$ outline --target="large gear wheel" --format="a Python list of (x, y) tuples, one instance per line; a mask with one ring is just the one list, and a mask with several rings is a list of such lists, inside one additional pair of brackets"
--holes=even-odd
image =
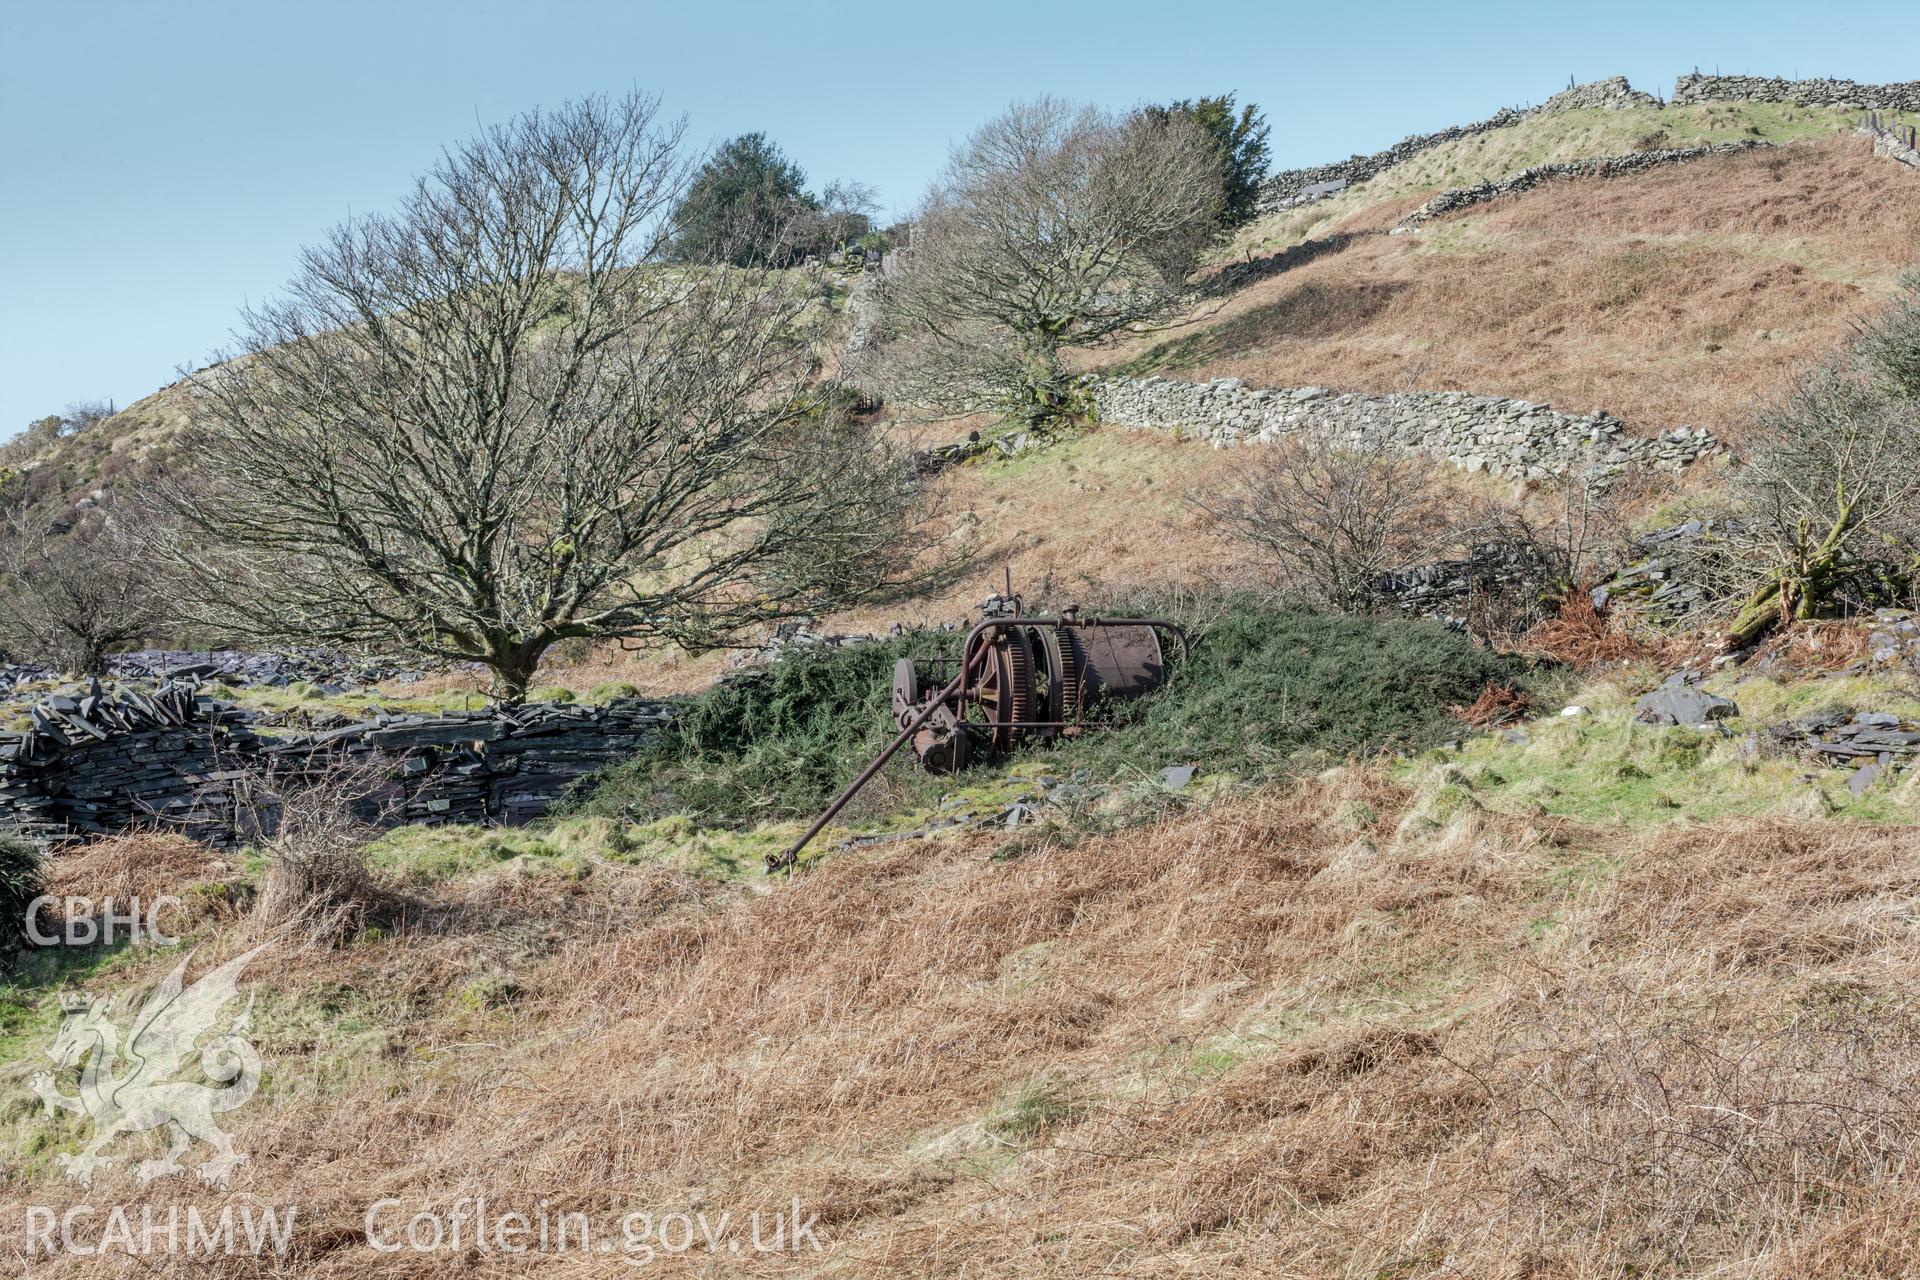
[(1048, 664), (1047, 699), (1042, 718), (1069, 723), (1058, 733), (1075, 734), (1079, 730), (1072, 723), (1080, 718), (1084, 703), (1086, 658), (1084, 648), (1077, 634), (1069, 627), (1037, 629)]
[(1034, 720), (1034, 654), (1024, 628), (1009, 627), (980, 642), (985, 650), (974, 659), (979, 671), (974, 697), (990, 732), (992, 749), (999, 752), (1010, 750), (1020, 733), (1020, 726)]

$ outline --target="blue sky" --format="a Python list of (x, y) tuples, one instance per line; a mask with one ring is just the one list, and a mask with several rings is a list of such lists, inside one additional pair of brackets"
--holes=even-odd
[(534, 104), (636, 87), (660, 94), (703, 143), (759, 128), (777, 139), (818, 184), (842, 176), (872, 183), (890, 210), (909, 209), (953, 142), (1010, 100), (1046, 92), (1117, 106), (1232, 90), (1268, 111), (1277, 167), (1322, 162), (1549, 95), (1569, 82), (1619, 74), (1664, 95), (1682, 70), (1841, 76), (1871, 82), (1920, 78), (1920, 31), (1910, 4), (1542, 4), (1143, 2), (841, 5), (805, 3), (422, 0), (0, 0), (0, 437), (77, 399), (111, 398), (123, 405), (156, 389), (224, 341), (240, 304), (268, 295), (289, 275), (297, 249), (352, 212), (387, 208), (444, 143)]

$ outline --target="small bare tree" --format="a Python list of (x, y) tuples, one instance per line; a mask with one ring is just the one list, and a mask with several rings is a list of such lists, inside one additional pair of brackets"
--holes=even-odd
[(826, 414), (803, 392), (811, 375), (809, 282), (772, 270), (658, 265), (688, 173), (680, 123), (661, 122), (655, 101), (637, 96), (531, 113), (451, 150), (392, 215), (359, 219), (307, 251), (285, 297), (245, 314), (239, 349), (193, 379), (201, 470), (168, 493), (181, 528), (168, 553), (194, 571), (193, 616), (229, 634), (399, 648), (489, 666), (497, 698), (520, 701), (544, 653), (559, 640), (603, 637), (716, 645), (747, 628), (876, 596), (899, 583), (921, 545), (912, 470), (865, 430)]
[(1205, 134), (1187, 117), (1118, 116), (1045, 98), (1010, 108), (958, 147), (915, 218), (911, 247), (883, 285), (883, 306), (891, 341), (872, 377), (890, 397), (951, 413), (995, 408), (1039, 426), (1069, 410), (1071, 385), (1060, 362), (1062, 347), (1091, 344), (1168, 315), (1216, 225), (1223, 195), (1219, 157)]
[(1432, 480), (1430, 464), (1388, 448), (1315, 438), (1298, 438), (1256, 449), (1220, 493), (1193, 500), (1220, 533), (1250, 551), (1275, 586), (1319, 606), (1343, 612), (1366, 612), (1381, 604), (1376, 583), (1385, 575), (1441, 553), (1449, 545), (1451, 505)]
[(81, 676), (99, 672), (108, 653), (146, 638), (163, 618), (165, 594), (158, 581), (159, 570), (141, 560), (136, 543), (113, 512), (88, 511), (65, 530), (50, 529), (41, 521), (16, 513), (0, 529), (0, 639), (13, 653)]
[(1864, 562), (1877, 562), (1904, 573), (1912, 572), (1920, 546), (1920, 399), (1891, 398), (1860, 368), (1842, 362), (1799, 378), (1782, 402), (1762, 418), (1737, 484), (1738, 538), (1758, 576), (1729, 629), (1728, 644), (1737, 647), (1751, 643), (1778, 624), (1818, 616), (1831, 606), (1844, 581)]
[(111, 418), (117, 412), (111, 400), (93, 400), (70, 403), (61, 416), (62, 434), (68, 435), (77, 434)]
[(1863, 324), (1847, 352), (1797, 379), (1782, 400), (1761, 416), (1735, 485), (1733, 530), (1736, 549), (1750, 570), (1749, 587), (1728, 631), (1727, 643), (1735, 647), (1752, 643), (1777, 625), (1832, 611), (1861, 580), (1882, 579), (1871, 595), (1910, 581), (1920, 566), (1920, 274), (1904, 279), (1901, 291), (1888, 311)]
[(244, 820), (257, 831), (268, 860), (252, 911), (253, 924), (262, 931), (294, 930), (318, 945), (333, 945), (357, 933), (369, 911), (378, 907), (388, 895), (368, 864), (368, 848), (400, 805), (401, 790), (391, 777), (395, 762), (379, 755), (316, 759), (303, 771), (271, 767), (244, 771), (236, 786), (236, 806)]

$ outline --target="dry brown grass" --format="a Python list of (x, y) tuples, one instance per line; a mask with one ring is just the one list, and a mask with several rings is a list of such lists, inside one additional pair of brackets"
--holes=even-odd
[[(1240, 377), (1255, 385), (1315, 384), (1378, 392), (1406, 386), (1516, 396), (1579, 412), (1605, 408), (1649, 429), (1695, 423), (1736, 435), (1757, 401), (1775, 393), (1790, 370), (1832, 350), (1852, 318), (1880, 302), (1901, 270), (1920, 255), (1920, 194), (1911, 171), (1874, 159), (1858, 139), (1841, 137), (1677, 166), (1619, 180), (1564, 182), (1435, 222), (1413, 237), (1359, 236), (1348, 247), (1245, 290), (1186, 332), (1142, 341), (1122, 357), (1138, 357), (1165, 342), (1181, 377)], [(1391, 201), (1340, 224), (1348, 232), (1382, 229), (1402, 211)]]
[(1869, 657), (1869, 630), (1865, 625), (1851, 621), (1815, 621), (1799, 621), (1771, 636), (1761, 651), (1771, 669), (1784, 675), (1840, 672), (1864, 661)]
[[(358, 1242), (367, 1203), (388, 1195), (419, 1208), (483, 1190), (501, 1211), (549, 1200), (606, 1222), (633, 1208), (785, 1206), (795, 1194), (819, 1217), (826, 1255), (736, 1260), (718, 1271), (704, 1255), (653, 1262), (665, 1274), (1499, 1276), (1906, 1274), (1919, 1202), (1904, 1179), (1920, 1100), (1916, 834), (1777, 823), (1670, 831), (1609, 873), (1618, 840), (1468, 811), (1436, 828), (1418, 800), (1360, 769), (998, 865), (981, 837), (839, 858), (768, 896), (709, 893), (670, 872), (604, 870), (578, 885), (496, 878), (458, 891), (486, 901), (487, 928), (421, 930), (343, 952), (286, 954), (262, 978), (283, 1000), (364, 991), (384, 1049), (344, 1067), (325, 1033), (261, 1037), (276, 1082), (267, 1100), (236, 1114), (251, 1196), (303, 1206), (291, 1270), (307, 1276), (520, 1275), (502, 1256), (374, 1255)], [(73, 1188), (13, 1177), (0, 1216), (19, 1222), (19, 1202), (72, 1203)], [(457, 997), (480, 975), (507, 975), (512, 994), (480, 1007)], [(139, 1194), (118, 1170), (89, 1197), (97, 1204)], [(604, 1258), (555, 1259), (562, 1274), (613, 1274)], [(217, 1202), (194, 1186), (167, 1186), (154, 1202)], [(250, 1275), (238, 1259), (190, 1273)], [(46, 1274), (95, 1274), (75, 1259)]]
[(46, 893), (56, 896), (88, 896), (98, 900), (110, 897), (123, 904), (137, 898), (148, 901), (167, 895), (178, 896), (191, 885), (230, 882), (238, 877), (238, 867), (230, 860), (205, 846), (177, 835), (143, 832), (97, 839), (47, 860)]

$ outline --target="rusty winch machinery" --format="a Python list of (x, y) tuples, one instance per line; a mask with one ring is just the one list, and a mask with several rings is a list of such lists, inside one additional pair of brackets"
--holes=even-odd
[(893, 669), (891, 712), (898, 734), (791, 847), (768, 858), (769, 869), (785, 868), (902, 746), (910, 744), (923, 767), (936, 774), (956, 773), (975, 759), (1108, 726), (1097, 717), (1101, 706), (1151, 693), (1167, 680), (1166, 641), (1171, 640), (1185, 657), (1187, 636), (1174, 622), (1156, 618), (1083, 616), (1075, 605), (1053, 616), (1028, 615), (1010, 588), (993, 613), (968, 630), (957, 657), (920, 662), (902, 658)]

